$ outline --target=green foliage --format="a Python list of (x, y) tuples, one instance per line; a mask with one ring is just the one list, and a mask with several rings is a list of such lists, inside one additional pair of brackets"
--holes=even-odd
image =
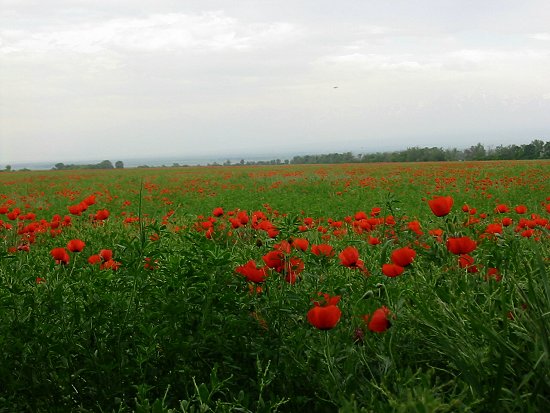
[[(60, 162), (55, 165), (53, 169), (58, 170), (64, 170), (87, 169), (113, 169), (114, 167), (110, 160), (105, 160), (95, 164), (70, 164), (64, 165), (66, 164)], [(123, 168), (123, 164), (121, 161), (117, 161), (116, 168)]]
[[(0, 218), (0, 412), (96, 411), (109, 412), (381, 412), (427, 412), (544, 411), (550, 402), (550, 320), (549, 241), (547, 199), (550, 165), (544, 162), (510, 163), (356, 166), (255, 167), (165, 170), (54, 171), (44, 174), (15, 172), (0, 177), (0, 207), (21, 208), (21, 219)], [(311, 244), (305, 252), (292, 247), (283, 254), (303, 261), (304, 268), (293, 285), (285, 281), (285, 274), (270, 270), (260, 289), (234, 270), (250, 260), (263, 267), (263, 257), (276, 246), (303, 237)], [(332, 329), (324, 331), (312, 327), (306, 316), (321, 292), (340, 297), (341, 321)], [(479, 244), (472, 254), (478, 273), (460, 267), (444, 242), (453, 235), (470, 236)], [(382, 265), (390, 262), (394, 249), (410, 245), (417, 255), (402, 275), (391, 279), (382, 274)], [(75, 204), (95, 193), (97, 202), (55, 233), (52, 216), (67, 214), (67, 206)], [(435, 217), (422, 198), (452, 193), (455, 203), (449, 216)], [(56, 264), (49, 252), (77, 237), (87, 244), (82, 252), (71, 252), (68, 265)], [(388, 307), (391, 326), (384, 332), (372, 332), (364, 318), (383, 306)], [(341, 265), (338, 255), (347, 246), (356, 247), (367, 271)], [(514, 224), (488, 236), (486, 226), (503, 220), (494, 205), (507, 203)], [(88, 263), (87, 258), (109, 248), (120, 267), (115, 270)], [(311, 245), (324, 243), (334, 247), (334, 258), (311, 254)], [(375, 226), (359, 231), (354, 216), (361, 210)], [(271, 234), (252, 223), (262, 214), (279, 232)], [(233, 227), (230, 221), (244, 211), (250, 219), (246, 225)], [(110, 218), (100, 222), (94, 219), (94, 211), (109, 208)], [(23, 229), (32, 221), (42, 228), (29, 235)], [(527, 204), (529, 214), (514, 213), (512, 207)], [(487, 270), (496, 266), (502, 279), (490, 278)], [(474, 214), (460, 209), (464, 203), (480, 211)], [(215, 207), (224, 207), (223, 215), (212, 216)], [(428, 231), (442, 229), (441, 241)], [(521, 235), (531, 224), (533, 236)], [(418, 221), (420, 233), (408, 224)], [(37, 213), (34, 220), (26, 217), (27, 212)]]
[(295, 156), (291, 159), (290, 164), (324, 164), (347, 163), (404, 162), (422, 162), (455, 161), (464, 160), (469, 161), (492, 160), (507, 160), (550, 159), (550, 141), (545, 142), (536, 139), (528, 144), (504, 146), (500, 145), (493, 149), (486, 149), (483, 144), (479, 143), (463, 150), (459, 150), (455, 148), (447, 149), (436, 147), (411, 147), (400, 151), (367, 153), (354, 156), (351, 152)]

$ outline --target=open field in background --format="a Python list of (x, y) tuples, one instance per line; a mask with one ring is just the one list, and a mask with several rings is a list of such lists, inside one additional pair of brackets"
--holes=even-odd
[(429, 412), (546, 411), (550, 405), (550, 161), (466, 163), (302, 165), (0, 173), (0, 412), (35, 411), (195, 411)]

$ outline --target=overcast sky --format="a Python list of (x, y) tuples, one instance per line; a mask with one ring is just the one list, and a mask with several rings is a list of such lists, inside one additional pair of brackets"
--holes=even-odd
[(489, 145), (526, 143), (536, 138), (550, 140), (550, 0), (338, 0), (216, 0), (116, 0), (0, 0), (0, 164), (42, 160), (63, 162), (93, 159), (125, 159), (150, 156), (233, 156), (263, 154), (396, 150), (414, 146), (466, 147), (479, 142)]

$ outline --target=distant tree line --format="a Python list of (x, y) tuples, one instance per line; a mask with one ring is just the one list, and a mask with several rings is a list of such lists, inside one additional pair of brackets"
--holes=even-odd
[[(222, 163), (208, 163), (207, 166), (230, 166), (263, 165), (306, 164), (368, 163), (383, 162), (422, 162), (445, 161), (469, 161), (492, 160), (523, 160), (550, 159), (550, 142), (536, 139), (527, 144), (499, 145), (495, 147), (485, 147), (481, 142), (462, 150), (456, 148), (444, 149), (440, 147), (410, 147), (404, 150), (361, 154), (356, 155), (351, 152), (308, 155), (295, 156), (291, 159), (278, 159), (254, 161), (246, 161), (242, 158), (239, 162), (233, 163), (229, 160)], [(70, 164), (58, 163), (51, 169), (56, 170), (87, 169), (121, 169), (125, 167), (122, 161), (116, 161), (114, 165), (108, 159), (96, 164)], [(13, 168), (7, 164), (1, 172), (10, 172)], [(190, 166), (174, 163), (169, 167), (185, 167)], [(149, 165), (141, 165), (137, 168), (149, 168)], [(163, 169), (169, 166), (162, 165)]]
[(217, 162), (209, 163), (208, 162), (207, 166), (235, 166), (256, 165), (281, 165), (290, 163), (289, 159), (284, 160), (278, 159), (267, 160), (253, 161), (246, 161), (242, 159), (237, 163), (233, 163), (229, 160), (227, 160), (221, 164)]
[(413, 147), (400, 151), (371, 153), (354, 155), (352, 152), (334, 153), (315, 155), (294, 156), (290, 161), (291, 164), (320, 164), (388, 162), (417, 162), (440, 161), (466, 161), (489, 160), (521, 160), (550, 159), (550, 141), (544, 141), (537, 139), (528, 144), (516, 145), (500, 145), (493, 148), (487, 148), (480, 143), (463, 150), (453, 149), (444, 149), (440, 147)]
[(507, 160), (550, 159), (550, 141), (545, 142), (539, 139), (535, 139), (530, 144), (515, 145), (502, 145), (486, 148), (483, 144), (479, 143), (463, 150), (455, 148), (427, 147), (412, 147), (399, 151), (378, 152), (355, 155), (351, 152), (320, 154), (295, 156), (289, 160), (276, 159), (259, 161), (246, 161), (242, 159), (237, 163), (233, 163), (229, 160), (222, 163), (208, 163), (207, 166), (229, 166), (262, 165), (305, 164), (324, 164), (357, 163), (398, 162), (423, 162), (448, 161)]
[(116, 161), (114, 167), (110, 160), (105, 160), (96, 164), (70, 164), (66, 165), (63, 163), (58, 163), (51, 169), (58, 170), (64, 170), (85, 169), (121, 169), (125, 167), (122, 161)]

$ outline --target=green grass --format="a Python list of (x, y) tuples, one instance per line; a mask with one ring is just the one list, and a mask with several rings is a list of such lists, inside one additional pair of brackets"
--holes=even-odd
[[(0, 206), (37, 214), (33, 220), (0, 219), (0, 296), (0, 412), (63, 412), (68, 411), (137, 412), (292, 412), (303, 411), (328, 412), (543, 412), (550, 406), (550, 313), (549, 162), (456, 163), (200, 168), (94, 171), (21, 172), (0, 174)], [(298, 237), (309, 239), (310, 247), (305, 252), (294, 249), (287, 255), (304, 261), (304, 268), (295, 284), (289, 284), (282, 275), (271, 269), (260, 293), (234, 270), (250, 260), (263, 267), (262, 257), (282, 241)], [(307, 314), (320, 292), (340, 296), (341, 319), (334, 329), (322, 331), (309, 324)], [(467, 272), (445, 245), (446, 238), (458, 235), (471, 237), (479, 244), (471, 254), (479, 272)], [(274, 239), (251, 223), (232, 230), (229, 211), (263, 212), (280, 233)], [(399, 277), (387, 278), (381, 271), (394, 249), (410, 245), (418, 255)], [(69, 215), (67, 208), (95, 193), (97, 202), (53, 237), (50, 232), (53, 215)], [(380, 217), (394, 216), (363, 233), (354, 232), (353, 217), (358, 210), (369, 214), (373, 207), (381, 208)], [(391, 327), (381, 334), (369, 330), (362, 316), (384, 306), (391, 310)], [(87, 244), (82, 252), (71, 254), (68, 265), (56, 264), (49, 251), (77, 237)], [(356, 247), (370, 275), (342, 265), (337, 254), (350, 245)], [(436, 218), (425, 201), (436, 195), (452, 196), (455, 202), (450, 215)], [(87, 258), (109, 248), (121, 268), (115, 271), (89, 264)], [(484, 234), (487, 224), (501, 221), (506, 216), (514, 222), (495, 237)], [(336, 254), (332, 259), (311, 254), (311, 244), (330, 243)], [(201, 226), (217, 207), (223, 207), (225, 214), (216, 218), (210, 239)], [(477, 209), (477, 222), (465, 226), (470, 215), (460, 208), (465, 204)], [(94, 222), (89, 215), (106, 208), (111, 214), (105, 222)], [(523, 217), (535, 232), (530, 238), (520, 235), (529, 226), (517, 227)], [(17, 232), (32, 222), (37, 222), (34, 234)], [(488, 268), (498, 268), (502, 280), (487, 277)], [(409, 221), (418, 220), (422, 234), (410, 230)], [(441, 242), (428, 232), (437, 228), (444, 230)], [(300, 229), (307, 216), (315, 221), (307, 231)], [(341, 221), (346, 232), (334, 232), (333, 221)], [(528, 214), (516, 214), (515, 205), (527, 205)], [(497, 204), (507, 204), (509, 213), (494, 212)], [(155, 263), (155, 269), (144, 269), (145, 257)], [(381, 239), (379, 245), (370, 245), (369, 236)], [(126, 217), (141, 218), (138, 222), (124, 224)], [(29, 252), (16, 248), (29, 244)]]

